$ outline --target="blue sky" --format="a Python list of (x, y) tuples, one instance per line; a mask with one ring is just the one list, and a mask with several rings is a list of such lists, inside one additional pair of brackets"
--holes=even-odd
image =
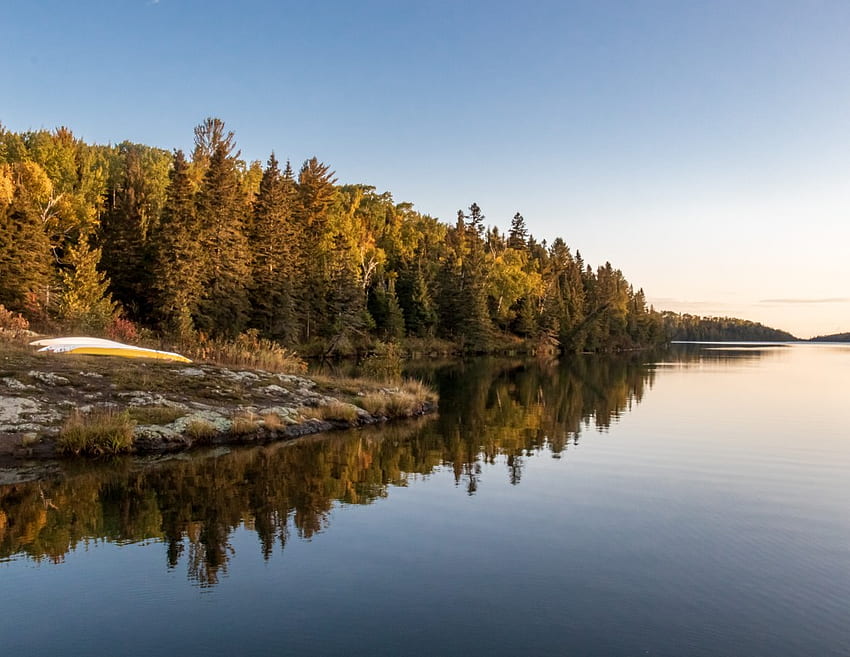
[(850, 329), (850, 3), (842, 2), (466, 2), (216, 2), (126, 0), (120, 1), (3, 3), (0, 48), (0, 122), (13, 131), (67, 125), (86, 140), (102, 142), (129, 140), (170, 148), (191, 146), (193, 127), (207, 116), (220, 116), (235, 133), (245, 158), (265, 160), (271, 150), (297, 164), (312, 154), (331, 165), (341, 182), (367, 182), (445, 221), (476, 200), (491, 223), (504, 228), (518, 210), (539, 239), (561, 235), (593, 265), (610, 260), (660, 308), (751, 318), (804, 336)]

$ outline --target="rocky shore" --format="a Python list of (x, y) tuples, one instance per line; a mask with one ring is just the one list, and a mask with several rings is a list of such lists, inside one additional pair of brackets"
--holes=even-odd
[(133, 439), (123, 451), (134, 453), (154, 453), (184, 450), (201, 445), (233, 443), (259, 443), (426, 414), (436, 409), (436, 396), (417, 382), (396, 386), (353, 379), (320, 378), (253, 370), (238, 370), (207, 364), (183, 364), (91, 356), (33, 354), (20, 350), (0, 354), (0, 459), (53, 457), (69, 452), (62, 438), (73, 417), (84, 423), (86, 418), (106, 413), (121, 416), (128, 422)]

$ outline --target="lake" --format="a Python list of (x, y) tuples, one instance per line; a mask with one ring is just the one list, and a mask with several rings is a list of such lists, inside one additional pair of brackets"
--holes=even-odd
[(679, 345), (656, 354), (571, 358), (558, 362), (495, 359), (414, 365), (410, 371), (441, 390), (440, 415), (419, 421), (253, 448), (221, 449), (177, 457), (56, 464), (49, 471), (0, 469), (0, 507), (0, 653), (4, 655), (204, 655), (635, 655), (850, 656), (850, 347), (835, 345), (740, 345)]

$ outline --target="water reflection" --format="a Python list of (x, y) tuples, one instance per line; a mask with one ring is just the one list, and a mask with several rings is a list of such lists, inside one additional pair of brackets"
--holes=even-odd
[[(440, 388), (440, 415), (412, 423), (254, 448), (227, 450), (164, 460), (141, 461), (128, 459), (105, 463), (67, 463), (45, 480), (0, 486), (0, 559), (23, 558), (61, 562), (68, 552), (90, 541), (131, 542), (154, 539), (165, 543), (168, 568), (185, 568), (189, 578), (203, 586), (213, 586), (227, 570), (233, 532), (242, 525), (256, 534), (264, 558), (284, 549), (293, 534), (304, 540), (329, 527), (332, 509), (339, 504), (368, 504), (388, 495), (389, 490), (442, 467), (452, 468), (456, 483), (472, 495), (477, 491), (483, 463), (505, 462), (510, 483), (521, 484), (525, 457), (544, 450), (559, 459), (590, 427), (602, 432), (642, 399), (654, 380), (653, 355), (637, 355), (616, 358), (578, 357), (564, 363), (486, 359), (438, 367), (416, 366), (412, 372)], [(686, 349), (675, 352), (678, 362), (691, 362), (693, 355)]]

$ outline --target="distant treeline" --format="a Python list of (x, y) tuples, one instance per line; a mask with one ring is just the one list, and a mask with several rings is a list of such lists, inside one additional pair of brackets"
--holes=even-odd
[(695, 341), (794, 341), (796, 337), (784, 331), (764, 326), (762, 324), (736, 318), (722, 317), (703, 317), (686, 314), (679, 314), (671, 312), (663, 312), (662, 316), (666, 333), (672, 340)]
[(829, 335), (817, 336), (809, 339), (814, 342), (850, 342), (850, 333), (838, 333)]
[(249, 329), (289, 345), (310, 345), (344, 354), (374, 342), (409, 337), (444, 338), (471, 352), (489, 351), (496, 339), (536, 341), (570, 351), (613, 351), (658, 343), (666, 339), (660, 314), (647, 306), (643, 290), (636, 290), (611, 263), (593, 269), (559, 237), (550, 244), (535, 240), (518, 212), (506, 234), (486, 225), (482, 209), (474, 202), (449, 226), (363, 184), (338, 184), (330, 167), (312, 157), (296, 171), (271, 154), (266, 165), (241, 160), (233, 136), (219, 119), (208, 119), (196, 128), (192, 156), (125, 141), (116, 145), (88, 145), (65, 128), (16, 133), (0, 128), (0, 304), (25, 316), (34, 326), (100, 332), (117, 318), (176, 339), (191, 339), (199, 334), (228, 339)]

